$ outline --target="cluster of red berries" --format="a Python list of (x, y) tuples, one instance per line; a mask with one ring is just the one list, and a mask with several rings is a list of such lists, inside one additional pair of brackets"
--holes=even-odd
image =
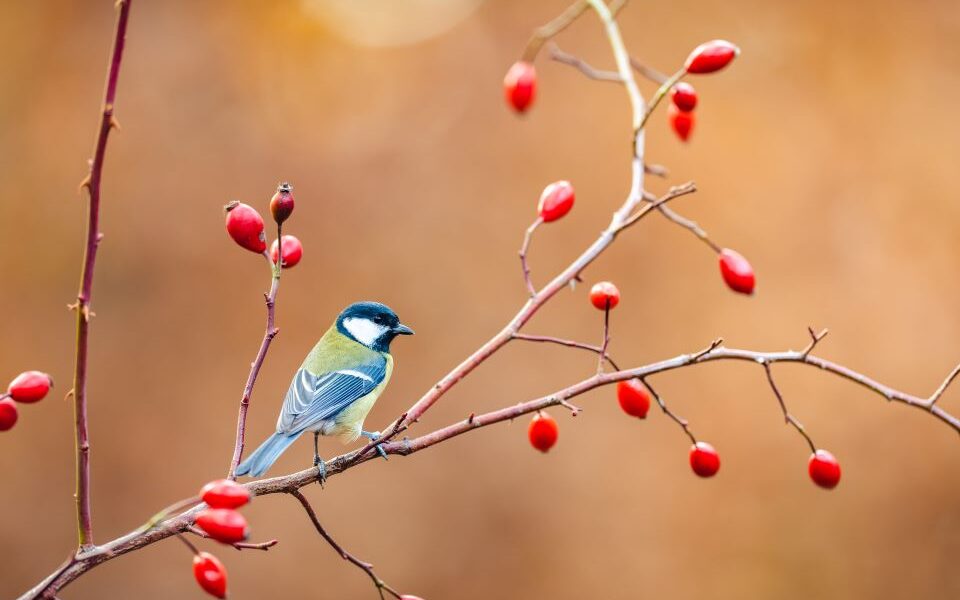
[[(645, 420), (651, 405), (651, 394), (640, 379), (631, 379), (618, 382), (616, 388), (617, 400), (623, 412), (629, 416)], [(753, 292), (753, 274), (745, 260), (738, 253), (724, 249), (721, 259), (721, 268), (725, 280), (731, 289), (745, 293)], [(840, 481), (840, 466), (834, 456), (826, 450), (816, 450), (810, 457), (808, 467), (809, 476), (818, 486), (828, 489), (834, 488)], [(556, 444), (559, 436), (558, 423), (544, 411), (537, 411), (528, 427), (528, 440), (535, 449), (546, 453)], [(715, 448), (707, 442), (698, 441), (690, 447), (689, 460), (691, 468), (696, 475), (706, 478), (714, 476), (720, 469), (720, 458)], [(589, 294), (590, 303), (599, 310), (608, 311), (616, 307), (620, 301), (620, 293), (615, 284), (602, 280), (592, 287)], [(726, 265), (724, 257), (731, 261), (733, 265)]]
[[(713, 40), (700, 45), (691, 52), (684, 65), (684, 74), (709, 74), (720, 70), (727, 66), (740, 52), (739, 48), (732, 43), (722, 40)], [(697, 105), (698, 99), (695, 89), (689, 83), (679, 82), (671, 89), (671, 98), (672, 102), (668, 110), (668, 121), (675, 134), (683, 141), (687, 141), (692, 133), (695, 123), (695, 115), (694, 110)]]
[[(248, 503), (251, 498), (250, 492), (243, 486), (233, 481), (224, 479), (210, 482), (203, 486), (198, 496), (209, 506), (197, 514), (196, 525), (212, 539), (225, 544), (235, 544), (248, 538), (248, 528), (246, 520), (236, 509)], [(222, 563), (212, 554), (205, 552), (198, 552), (193, 559), (193, 570), (195, 579), (202, 589), (211, 595), (220, 598), (226, 598), (227, 572)]]
[(20, 374), (10, 382), (6, 393), (0, 394), (0, 431), (7, 431), (14, 427), (19, 417), (16, 403), (30, 404), (42, 400), (48, 393), (53, 386), (53, 380), (48, 374), (38, 371), (27, 371)]
[[(238, 201), (232, 201), (225, 206), (226, 216), (226, 229), (231, 238), (240, 246), (254, 253), (266, 255), (266, 242), (263, 219), (256, 209)], [(276, 265), (280, 251), (282, 244), (282, 268), (292, 268), (302, 259), (303, 247), (299, 239), (292, 235), (284, 235), (272, 243), (268, 257)], [(294, 208), (294, 199), (291, 186), (287, 183), (281, 183), (269, 203), (271, 213), (278, 227), (291, 216)]]
[[(525, 113), (532, 105), (536, 97), (537, 79), (535, 66), (530, 61), (523, 60), (515, 62), (508, 70), (503, 81), (505, 100), (519, 114)], [(740, 52), (739, 48), (732, 43), (722, 40), (713, 40), (697, 46), (690, 54), (685, 62), (683, 74), (709, 74), (720, 70), (727, 66)], [(671, 90), (671, 104), (668, 110), (668, 118), (671, 128), (682, 141), (687, 141), (692, 133), (695, 122), (695, 109), (698, 99), (695, 89), (689, 83), (679, 82)]]

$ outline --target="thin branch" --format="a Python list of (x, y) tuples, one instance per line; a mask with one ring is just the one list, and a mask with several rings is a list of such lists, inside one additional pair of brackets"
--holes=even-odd
[(765, 361), (760, 362), (765, 370), (766, 377), (771, 388), (778, 401), (786, 423), (793, 426), (804, 438), (808, 444), (812, 452), (816, 453), (816, 446), (811, 438), (805, 430), (804, 426), (794, 417), (789, 413), (783, 397), (775, 382), (770, 365)]
[[(257, 355), (251, 366), (243, 391), (239, 408), (235, 445), (227, 477), (232, 480), (236, 479), (235, 473), (242, 457), (245, 443), (245, 435), (246, 419), (253, 390), (256, 380), (272, 341), (279, 331), (275, 324), (275, 303), (279, 287), (280, 278), (282, 269), (279, 263), (282, 259), (278, 260), (278, 264), (274, 264), (267, 250), (263, 253), (271, 270), (272, 279), (269, 293), (265, 295), (266, 313), (267, 311), (265, 331)], [(278, 224), (278, 236), (281, 228)]]
[(554, 42), (549, 45), (549, 56), (551, 60), (574, 67), (589, 79), (600, 81), (605, 81), (619, 83), (623, 83), (623, 78), (616, 72), (600, 70), (593, 67), (585, 61), (560, 49)]
[(527, 256), (534, 232), (544, 222), (542, 217), (538, 217), (526, 230), (522, 246), (519, 252), (519, 256), (523, 275), (526, 287), (530, 296), (532, 297), (536, 296), (536, 291), (531, 279), (531, 274), (527, 260)]
[(666, 82), (669, 78), (668, 76), (652, 68), (645, 65), (631, 56), (630, 61), (632, 68), (648, 80), (661, 85)]
[[(549, 343), (587, 350), (599, 355), (601, 352), (601, 347), (571, 340), (550, 336), (533, 335), (518, 333), (513, 335), (513, 339), (525, 341), (544, 343)], [(620, 369), (609, 354), (604, 354), (605, 360), (616, 370)]]
[[(722, 251), (722, 247), (712, 241), (706, 231), (701, 228), (696, 221), (687, 218), (674, 211), (671, 207), (661, 205), (656, 208), (664, 217), (683, 228), (687, 229), (714, 251), (718, 253)], [(651, 202), (657, 202), (658, 198), (648, 192), (644, 192), (644, 200)]]
[(644, 169), (645, 173), (651, 175), (662, 178), (665, 178), (669, 176), (669, 170), (665, 166), (656, 164), (645, 164)]
[(683, 431), (690, 439), (693, 444), (697, 444), (697, 439), (690, 430), (688, 421), (684, 418), (680, 417), (668, 408), (661, 395), (650, 385), (648, 380), (641, 378), (640, 381), (651, 393), (664, 414), (669, 417), (681, 427)]
[(943, 382), (937, 389), (928, 399), (929, 406), (932, 410), (936, 403), (949, 386), (960, 373), (960, 365), (957, 365), (950, 373)]
[(76, 455), (76, 503), (79, 546), (81, 550), (93, 546), (93, 536), (90, 493), (90, 446), (87, 409), (87, 367), (93, 281), (98, 247), (104, 235), (99, 231), (99, 217), (102, 175), (108, 138), (111, 130), (118, 126), (114, 112), (120, 68), (123, 55), (128, 20), (132, 0), (121, 0), (118, 4), (118, 11), (104, 94), (99, 127), (89, 171), (80, 186), (88, 189), (89, 197), (86, 241), (77, 300), (71, 307), (76, 310), (76, 353), (73, 385)]
[(815, 332), (812, 327), (808, 327), (807, 329), (811, 339), (810, 343), (803, 349), (802, 354), (803, 356), (807, 356), (816, 347), (818, 343), (828, 335), (829, 331), (828, 329), (824, 329), (819, 333)]
[(603, 337), (598, 358), (597, 373), (602, 373), (605, 360), (610, 340), (610, 315), (611, 309), (609, 300), (607, 300), (604, 313)]
[(680, 69), (664, 81), (657, 90), (652, 98), (642, 119), (640, 126), (642, 128), (649, 119), (651, 115), (666, 95), (687, 73), (686, 69)]
[[(267, 551), (278, 543), (278, 539), (272, 539), (267, 541), (258, 543), (238, 542), (229, 544), (238, 550), (250, 549)], [(189, 526), (186, 531), (199, 537), (210, 540), (211, 536), (202, 530), (194, 526)]]
[(641, 219), (653, 209), (659, 210), (665, 204), (679, 197), (693, 193), (698, 191), (694, 182), (688, 182), (682, 185), (671, 187), (667, 193), (654, 201), (647, 203), (635, 213), (628, 218), (621, 226), (621, 230), (631, 226)]
[(533, 63), (544, 43), (557, 35), (572, 24), (575, 20), (581, 16), (587, 7), (587, 0), (578, 0), (557, 17), (548, 23), (536, 29), (528, 42), (522, 55), (522, 60)]
[(299, 490), (295, 489), (288, 493), (299, 501), (319, 534), (343, 559), (353, 564), (365, 572), (375, 585), (380, 597), (384, 599), (384, 590), (399, 600), (401, 595), (377, 576), (374, 570), (373, 565), (357, 558), (346, 550), (325, 530), (308, 500)]

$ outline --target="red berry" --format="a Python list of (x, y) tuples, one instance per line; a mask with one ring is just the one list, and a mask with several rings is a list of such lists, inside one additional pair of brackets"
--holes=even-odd
[(545, 453), (551, 449), (557, 442), (559, 431), (556, 421), (546, 413), (540, 412), (535, 414), (528, 428), (528, 437), (529, 441), (534, 448)]
[(6, 431), (11, 429), (16, 423), (18, 419), (18, 410), (14, 401), (9, 398), (0, 399), (0, 431)]
[(292, 194), (292, 188), (289, 183), (284, 182), (278, 186), (277, 192), (273, 196), (270, 201), (270, 210), (275, 222), (280, 225), (291, 215), (294, 209), (294, 198)]
[(248, 536), (248, 529), (246, 519), (238, 512), (232, 509), (224, 508), (209, 508), (200, 512), (196, 518), (196, 525), (205, 532), (213, 539), (222, 543), (231, 544), (245, 540)]
[(689, 112), (693, 111), (697, 104), (698, 98), (695, 90), (692, 85), (684, 82), (680, 82), (673, 88), (672, 97), (673, 104), (682, 112)]
[(755, 287), (755, 275), (753, 269), (749, 263), (742, 255), (735, 251), (730, 249), (724, 249), (720, 252), (719, 259), (719, 263), (722, 276), (725, 282), (730, 289), (736, 292), (749, 295), (753, 294)]
[(815, 453), (811, 454), (808, 464), (808, 470), (810, 478), (819, 486), (826, 489), (833, 489), (839, 483), (841, 475), (841, 471), (839, 463), (836, 459), (829, 451), (818, 449)]
[(27, 371), (20, 374), (9, 383), (8, 392), (13, 399), (18, 402), (31, 403), (42, 400), (53, 386), (53, 380), (48, 374), (38, 371)]
[[(282, 249), (283, 253), (283, 259), (282, 268), (291, 268), (297, 265), (302, 258), (303, 248), (299, 239), (292, 235), (282, 235), (283, 245)], [(276, 264), (279, 250), (277, 240), (274, 240), (270, 250), (271, 260)]]
[(538, 209), (539, 214), (544, 222), (551, 222), (559, 219), (566, 215), (571, 209), (574, 203), (575, 198), (574, 189), (568, 181), (562, 180), (550, 184), (544, 188), (539, 200)]
[(532, 63), (524, 61), (518, 61), (511, 66), (504, 79), (504, 91), (507, 102), (519, 113), (525, 112), (534, 101), (536, 89), (536, 71)]
[(740, 49), (735, 45), (724, 40), (713, 40), (697, 46), (688, 57), (685, 64), (685, 68), (688, 73), (701, 74), (708, 74), (724, 68), (740, 53)]
[(400, 600), (423, 600), (422, 598), (417, 596), (405, 594), (404, 594), (400, 596)]
[(209, 482), (201, 488), (199, 495), (211, 508), (217, 508), (234, 509), (244, 505), (250, 501), (251, 497), (249, 490), (245, 487), (233, 481), (226, 479), (222, 479)]
[(720, 467), (720, 461), (719, 456), (713, 446), (705, 442), (698, 442), (690, 448), (689, 460), (691, 467), (698, 476), (706, 478), (711, 477), (717, 473)]
[(226, 226), (228, 233), (235, 242), (242, 247), (253, 252), (262, 253), (266, 248), (263, 219), (257, 211), (248, 205), (236, 201), (232, 201), (224, 207), (227, 213), (226, 220)]
[(670, 104), (668, 111), (668, 118), (671, 127), (680, 140), (686, 142), (692, 133), (696, 120), (694, 112), (683, 112), (674, 104)]
[(193, 557), (193, 570), (196, 581), (204, 591), (213, 596), (221, 599), (226, 598), (227, 574), (225, 567), (216, 557), (209, 553), (205, 552), (200, 552)]
[(633, 379), (618, 382), (617, 387), (617, 395), (619, 403), (623, 411), (628, 415), (642, 419), (644, 420), (650, 407), (650, 396), (645, 387), (638, 379)]
[(602, 310), (613, 309), (619, 304), (620, 298), (620, 293), (617, 287), (611, 282), (604, 281), (596, 283), (591, 289), (590, 294), (590, 301), (597, 309)]

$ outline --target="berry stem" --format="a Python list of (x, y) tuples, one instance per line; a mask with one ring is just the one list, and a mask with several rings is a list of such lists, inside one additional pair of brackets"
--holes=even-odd
[(650, 116), (670, 90), (687, 74), (686, 69), (681, 69), (673, 74), (662, 83), (651, 99), (650, 103), (645, 112), (640, 123), (639, 127), (643, 128)]
[(804, 426), (794, 417), (789, 413), (783, 397), (773, 377), (770, 364), (766, 361), (760, 360), (765, 371), (766, 377), (771, 388), (778, 401), (786, 423), (792, 426), (801, 434), (808, 444), (812, 452), (816, 453), (816, 446), (811, 438), (805, 430)]
[(598, 358), (597, 373), (602, 374), (610, 339), (610, 314), (611, 310), (610, 301), (608, 298), (604, 312), (604, 319), (603, 336)]

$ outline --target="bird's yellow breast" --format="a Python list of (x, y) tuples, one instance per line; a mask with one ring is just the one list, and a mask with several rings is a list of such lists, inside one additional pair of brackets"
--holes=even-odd
[(385, 375), (382, 382), (368, 394), (350, 404), (350, 405), (335, 416), (333, 426), (328, 431), (327, 435), (333, 435), (338, 437), (345, 443), (350, 443), (354, 441), (360, 436), (364, 420), (374, 405), (376, 401), (390, 380), (394, 364), (392, 356), (385, 354), (386, 364)]

